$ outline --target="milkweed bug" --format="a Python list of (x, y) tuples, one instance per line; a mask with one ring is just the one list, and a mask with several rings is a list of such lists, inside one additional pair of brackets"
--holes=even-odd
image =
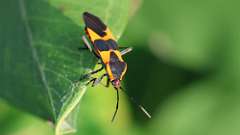
[[(106, 73), (101, 76), (102, 77), (96, 78), (92, 78), (87, 84), (93, 83), (92, 84), (92, 86), (95, 86), (100, 83), (103, 78), (107, 76), (107, 82), (106, 87), (108, 87), (110, 82), (116, 90), (117, 94), (117, 102), (115, 111), (112, 120), (113, 123), (118, 110), (119, 98), (119, 92), (118, 94), (119, 89), (123, 89), (121, 86), (121, 82), (127, 70), (127, 63), (123, 60), (122, 56), (126, 54), (131, 51), (132, 51), (132, 48), (125, 48), (119, 47), (116, 41), (109, 28), (96, 16), (87, 12), (83, 12), (83, 19), (85, 23), (85, 32), (87, 36), (82, 36), (82, 39), (85, 45), (85, 48), (79, 48), (82, 49), (88, 49), (100, 60), (101, 68), (100, 68), (85, 75), (80, 79), (92, 77), (90, 76), (104, 69), (106, 70)], [(130, 98), (149, 118), (151, 117), (147, 111), (141, 106), (136, 103), (134, 99), (130, 97)], [(88, 42), (88, 38), (92, 42), (90, 43)], [(124, 49), (121, 52), (120, 49)]]

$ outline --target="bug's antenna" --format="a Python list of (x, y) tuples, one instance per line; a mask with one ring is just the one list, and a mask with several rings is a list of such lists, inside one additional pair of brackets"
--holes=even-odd
[(139, 110), (140, 108), (142, 112), (149, 118), (151, 118), (151, 116), (145, 108), (141, 105), (137, 103), (135, 99), (128, 94), (121, 86), (120, 88), (130, 99), (135, 105), (139, 107)]
[(118, 89), (115, 88), (117, 93), (117, 99), (116, 108), (112, 118), (111, 122), (114, 122), (116, 115), (118, 111), (119, 101), (119, 94)]

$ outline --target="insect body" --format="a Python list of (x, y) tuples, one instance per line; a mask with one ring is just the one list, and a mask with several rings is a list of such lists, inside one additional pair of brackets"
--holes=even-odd
[(101, 76), (102, 77), (96, 78), (92, 78), (87, 84), (92, 83), (92, 86), (99, 84), (104, 77), (107, 77), (108, 81), (106, 86), (109, 86), (110, 81), (116, 90), (117, 94), (117, 103), (115, 112), (112, 121), (113, 121), (117, 112), (118, 108), (119, 97), (118, 90), (122, 89), (121, 84), (121, 82), (125, 74), (127, 69), (127, 65), (124, 61), (122, 57), (125, 54), (131, 51), (133, 49), (129, 48), (125, 48), (124, 50), (120, 51), (121, 48), (118, 45), (115, 38), (112, 34), (109, 28), (97, 17), (87, 12), (83, 12), (83, 19), (85, 23), (86, 27), (85, 28), (86, 35), (87, 35), (91, 42), (90, 44), (85, 36), (82, 37), (82, 38), (86, 46), (90, 51), (94, 53), (97, 58), (100, 59), (100, 63), (102, 66), (101, 68), (91, 72), (88, 74), (84, 76), (84, 78), (96, 73), (104, 69), (106, 70), (106, 73)]
[(107, 73), (102, 77), (98, 79), (99, 80), (95, 79), (92, 81), (94, 86), (95, 85), (100, 82), (103, 77), (107, 75), (108, 79), (116, 89), (119, 89), (121, 85), (120, 84), (121, 81), (126, 72), (127, 68), (127, 64), (123, 61), (122, 55), (132, 50), (129, 47), (122, 52), (119, 51), (119, 48), (116, 42), (116, 41), (108, 27), (97, 17), (87, 12), (83, 13), (83, 18), (86, 25), (85, 30), (85, 31), (93, 46), (93, 50), (92, 47), (87, 42), (86, 38), (84, 36), (83, 39), (88, 48), (93, 51), (94, 54), (100, 59), (103, 66), (101, 69), (105, 68), (105, 69)]

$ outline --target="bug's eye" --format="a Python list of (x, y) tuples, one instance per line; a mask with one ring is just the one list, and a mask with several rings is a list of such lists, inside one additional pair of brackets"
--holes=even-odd
[(113, 80), (112, 83), (114, 87), (119, 88), (121, 86), (120, 81), (121, 80), (115, 79), (117, 80)]

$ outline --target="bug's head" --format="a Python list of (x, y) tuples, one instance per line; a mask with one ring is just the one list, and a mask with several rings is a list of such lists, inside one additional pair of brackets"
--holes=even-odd
[(112, 85), (117, 89), (119, 89), (121, 86), (120, 80), (118, 79), (114, 79), (116, 80), (111, 81)]

